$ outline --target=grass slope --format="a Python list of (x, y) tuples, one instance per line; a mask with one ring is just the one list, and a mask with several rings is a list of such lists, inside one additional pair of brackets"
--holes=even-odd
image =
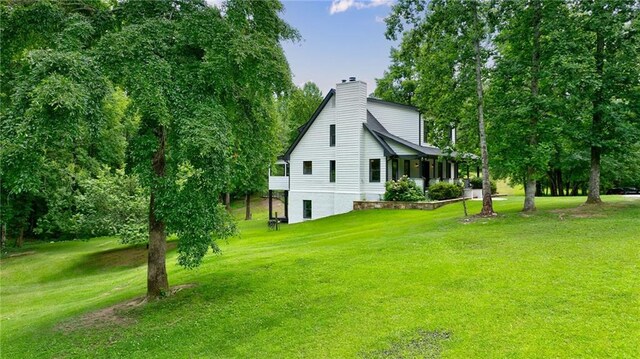
[[(254, 214), (254, 221), (240, 222), (242, 236), (222, 244), (223, 255), (208, 256), (198, 270), (186, 270), (175, 266), (175, 250), (169, 254), (168, 267), (171, 285), (194, 283), (198, 286), (183, 290), (169, 298), (120, 312), (121, 322), (81, 325), (81, 315), (144, 294), (145, 279), (144, 248), (119, 245), (115, 238), (29, 245), (25, 250), (35, 253), (0, 261), (1, 353), (2, 358), (57, 357), (170, 357), (254, 358), (265, 357), (448, 357), (640, 357), (640, 235), (639, 231), (640, 201), (611, 196), (601, 211), (575, 209), (584, 198), (539, 198), (539, 212), (528, 217), (519, 213), (522, 197), (495, 202), (500, 218), (461, 223), (462, 204), (449, 205), (435, 211), (372, 211), (356, 212), (300, 224), (282, 226), (281, 232), (267, 231), (264, 211)], [(470, 203), (471, 212), (479, 212), (480, 202)]]

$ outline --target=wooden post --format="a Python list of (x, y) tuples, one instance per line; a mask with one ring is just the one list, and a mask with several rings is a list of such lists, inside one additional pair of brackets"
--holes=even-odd
[(272, 210), (272, 205), (273, 191), (271, 190), (270, 189), (268, 193), (269, 201), (269, 218), (270, 220), (273, 219)]
[(284, 203), (285, 219), (286, 217), (288, 221), (288, 191), (284, 191)]

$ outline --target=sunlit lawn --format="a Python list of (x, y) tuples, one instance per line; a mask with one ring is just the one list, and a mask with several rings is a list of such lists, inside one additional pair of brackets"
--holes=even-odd
[[(2, 358), (57, 357), (196, 358), (371, 357), (444, 357), (448, 358), (495, 357), (560, 357), (627, 358), (640, 357), (640, 200), (606, 195), (608, 204), (599, 209), (575, 209), (585, 198), (538, 198), (539, 213), (529, 216), (520, 215), (521, 196), (494, 202), (500, 217), (463, 223), (461, 203), (449, 205), (435, 211), (363, 211), (295, 225), (284, 225), (279, 232), (267, 230), (264, 208), (255, 212), (253, 221), (239, 221), (243, 235), (221, 244), (223, 255), (209, 255), (198, 270), (186, 270), (175, 266), (175, 251), (170, 252), (168, 266), (171, 285), (192, 283), (197, 286), (181, 290), (172, 297), (118, 313), (118, 321), (86, 324), (81, 315), (145, 294), (145, 248), (120, 245), (114, 237), (55, 243), (29, 244), (23, 251), (33, 253), (0, 260), (1, 354)], [(470, 203), (471, 212), (479, 212), (479, 201)]]

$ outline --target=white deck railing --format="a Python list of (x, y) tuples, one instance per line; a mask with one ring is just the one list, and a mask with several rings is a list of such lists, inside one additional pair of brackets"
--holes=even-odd
[(269, 190), (289, 190), (289, 177), (287, 176), (269, 176)]

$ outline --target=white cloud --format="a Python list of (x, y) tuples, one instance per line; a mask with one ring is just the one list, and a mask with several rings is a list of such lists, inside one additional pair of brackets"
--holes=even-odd
[(380, 23), (384, 23), (386, 19), (386, 17), (376, 16), (375, 17), (375, 22)]
[(372, 0), (368, 1), (356, 0), (333, 0), (331, 6), (329, 10), (330, 14), (334, 14), (347, 11), (351, 8), (358, 9), (362, 9), (375, 7), (382, 6), (390, 6), (395, 0)]

